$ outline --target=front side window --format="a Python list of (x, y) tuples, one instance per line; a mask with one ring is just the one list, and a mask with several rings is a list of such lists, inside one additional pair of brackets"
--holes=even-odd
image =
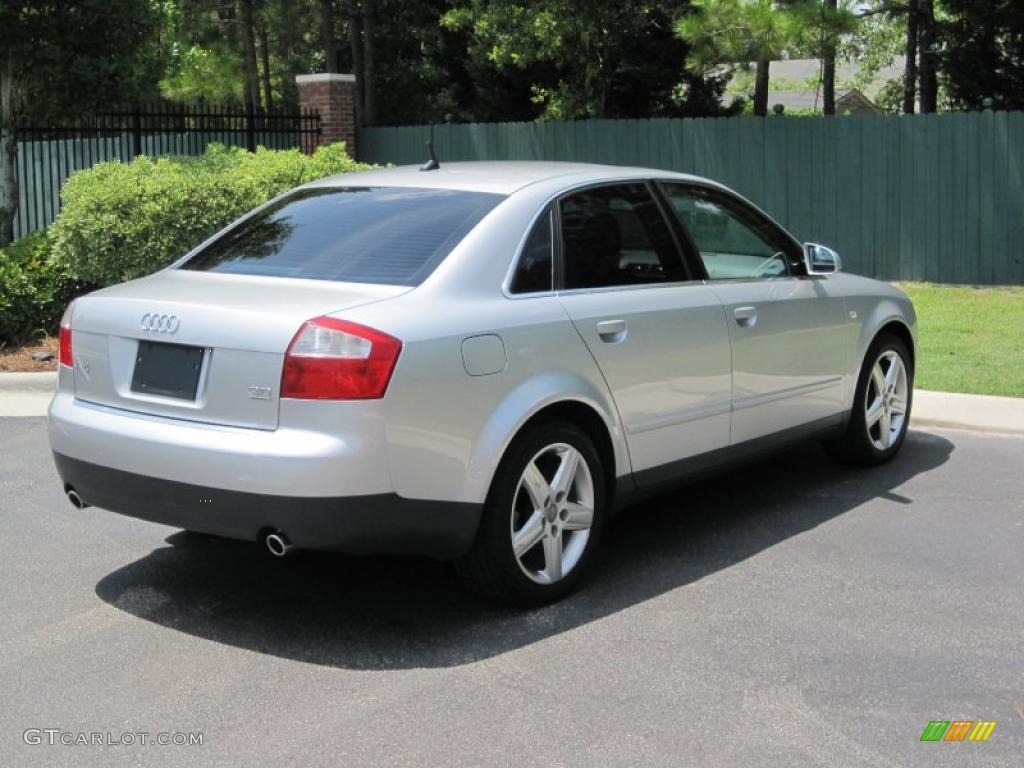
[(729, 196), (715, 190), (676, 184), (664, 183), (660, 186), (694, 242), (710, 279), (742, 279), (779, 277), (791, 274), (791, 261), (800, 257), (793, 253), (793, 244), (770, 223)]
[(549, 209), (538, 218), (522, 250), (510, 288), (511, 293), (515, 294), (551, 291), (553, 286), (553, 246), (551, 213)]
[(183, 264), (180, 269), (214, 272), (352, 282), (415, 286), (422, 282), (489, 211), (504, 199), (503, 195), (438, 189), (379, 187), (375, 188), (323, 188), (300, 190), (282, 199), (225, 233)]
[(591, 188), (574, 193), (561, 200), (560, 209), (564, 259), (564, 282), (567, 289), (606, 287), (679, 281), (686, 279), (685, 271), (666, 221), (646, 185), (642, 183), (629, 183)]

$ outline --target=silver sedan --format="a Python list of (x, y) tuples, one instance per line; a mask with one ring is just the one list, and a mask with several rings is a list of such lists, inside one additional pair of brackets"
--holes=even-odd
[(537, 604), (561, 597), (584, 575), (609, 515), (667, 486), (798, 440), (819, 439), (839, 459), (867, 466), (891, 459), (904, 442), (911, 408), (916, 320), (907, 296), (888, 284), (840, 272), (840, 257), (823, 245), (802, 245), (755, 206), (710, 180), (657, 170), (560, 163), (451, 163), (438, 169), (394, 168), (334, 177), (292, 190), (245, 216), (157, 274), (89, 294), (70, 305), (61, 326), (59, 388), (49, 411), (50, 443), (70, 501), (204, 533), (261, 542), (277, 557), (298, 549), (421, 554), (452, 560), (472, 587), (510, 603)]

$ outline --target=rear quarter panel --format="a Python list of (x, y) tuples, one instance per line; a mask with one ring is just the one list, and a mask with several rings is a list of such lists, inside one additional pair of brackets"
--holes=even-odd
[[(629, 474), (629, 462), (615, 407), (599, 370), (554, 295), (512, 300), (500, 295), (442, 301), (430, 290), (417, 290), (400, 298), (344, 313), (346, 317), (390, 333), (403, 340), (403, 348), (384, 402), (389, 470), (394, 491), (405, 497), (483, 503), (493, 476), (508, 444), (530, 417), (546, 406), (566, 399), (584, 403), (601, 415), (612, 438), (617, 475)], [(462, 356), (462, 340), (481, 334), (497, 334), (502, 340), (507, 358), (505, 369), (489, 375), (472, 376), (467, 373)]]

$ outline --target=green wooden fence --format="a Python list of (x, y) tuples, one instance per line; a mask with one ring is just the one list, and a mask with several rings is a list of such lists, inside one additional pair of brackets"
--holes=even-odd
[[(664, 168), (706, 176), (728, 185), (757, 203), (802, 239), (825, 243), (842, 253), (847, 270), (890, 280), (916, 280), (970, 284), (1024, 284), (1024, 112), (826, 118), (798, 117), (619, 120), (595, 120), (570, 122), (433, 125), (434, 143), (440, 162), (460, 160), (569, 160)], [(430, 126), (368, 128), (359, 131), (359, 159), (379, 163), (422, 163)]]

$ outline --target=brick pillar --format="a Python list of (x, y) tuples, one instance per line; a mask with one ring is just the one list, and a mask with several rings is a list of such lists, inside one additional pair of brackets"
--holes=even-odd
[(356, 148), (355, 103), (355, 76), (351, 74), (323, 73), (296, 76), (299, 93), (300, 108), (318, 113), (321, 119), (320, 123), (321, 131), (318, 137), (312, 134), (304, 135), (303, 150), (308, 153), (313, 152), (317, 146), (343, 141), (350, 156), (355, 156)]

